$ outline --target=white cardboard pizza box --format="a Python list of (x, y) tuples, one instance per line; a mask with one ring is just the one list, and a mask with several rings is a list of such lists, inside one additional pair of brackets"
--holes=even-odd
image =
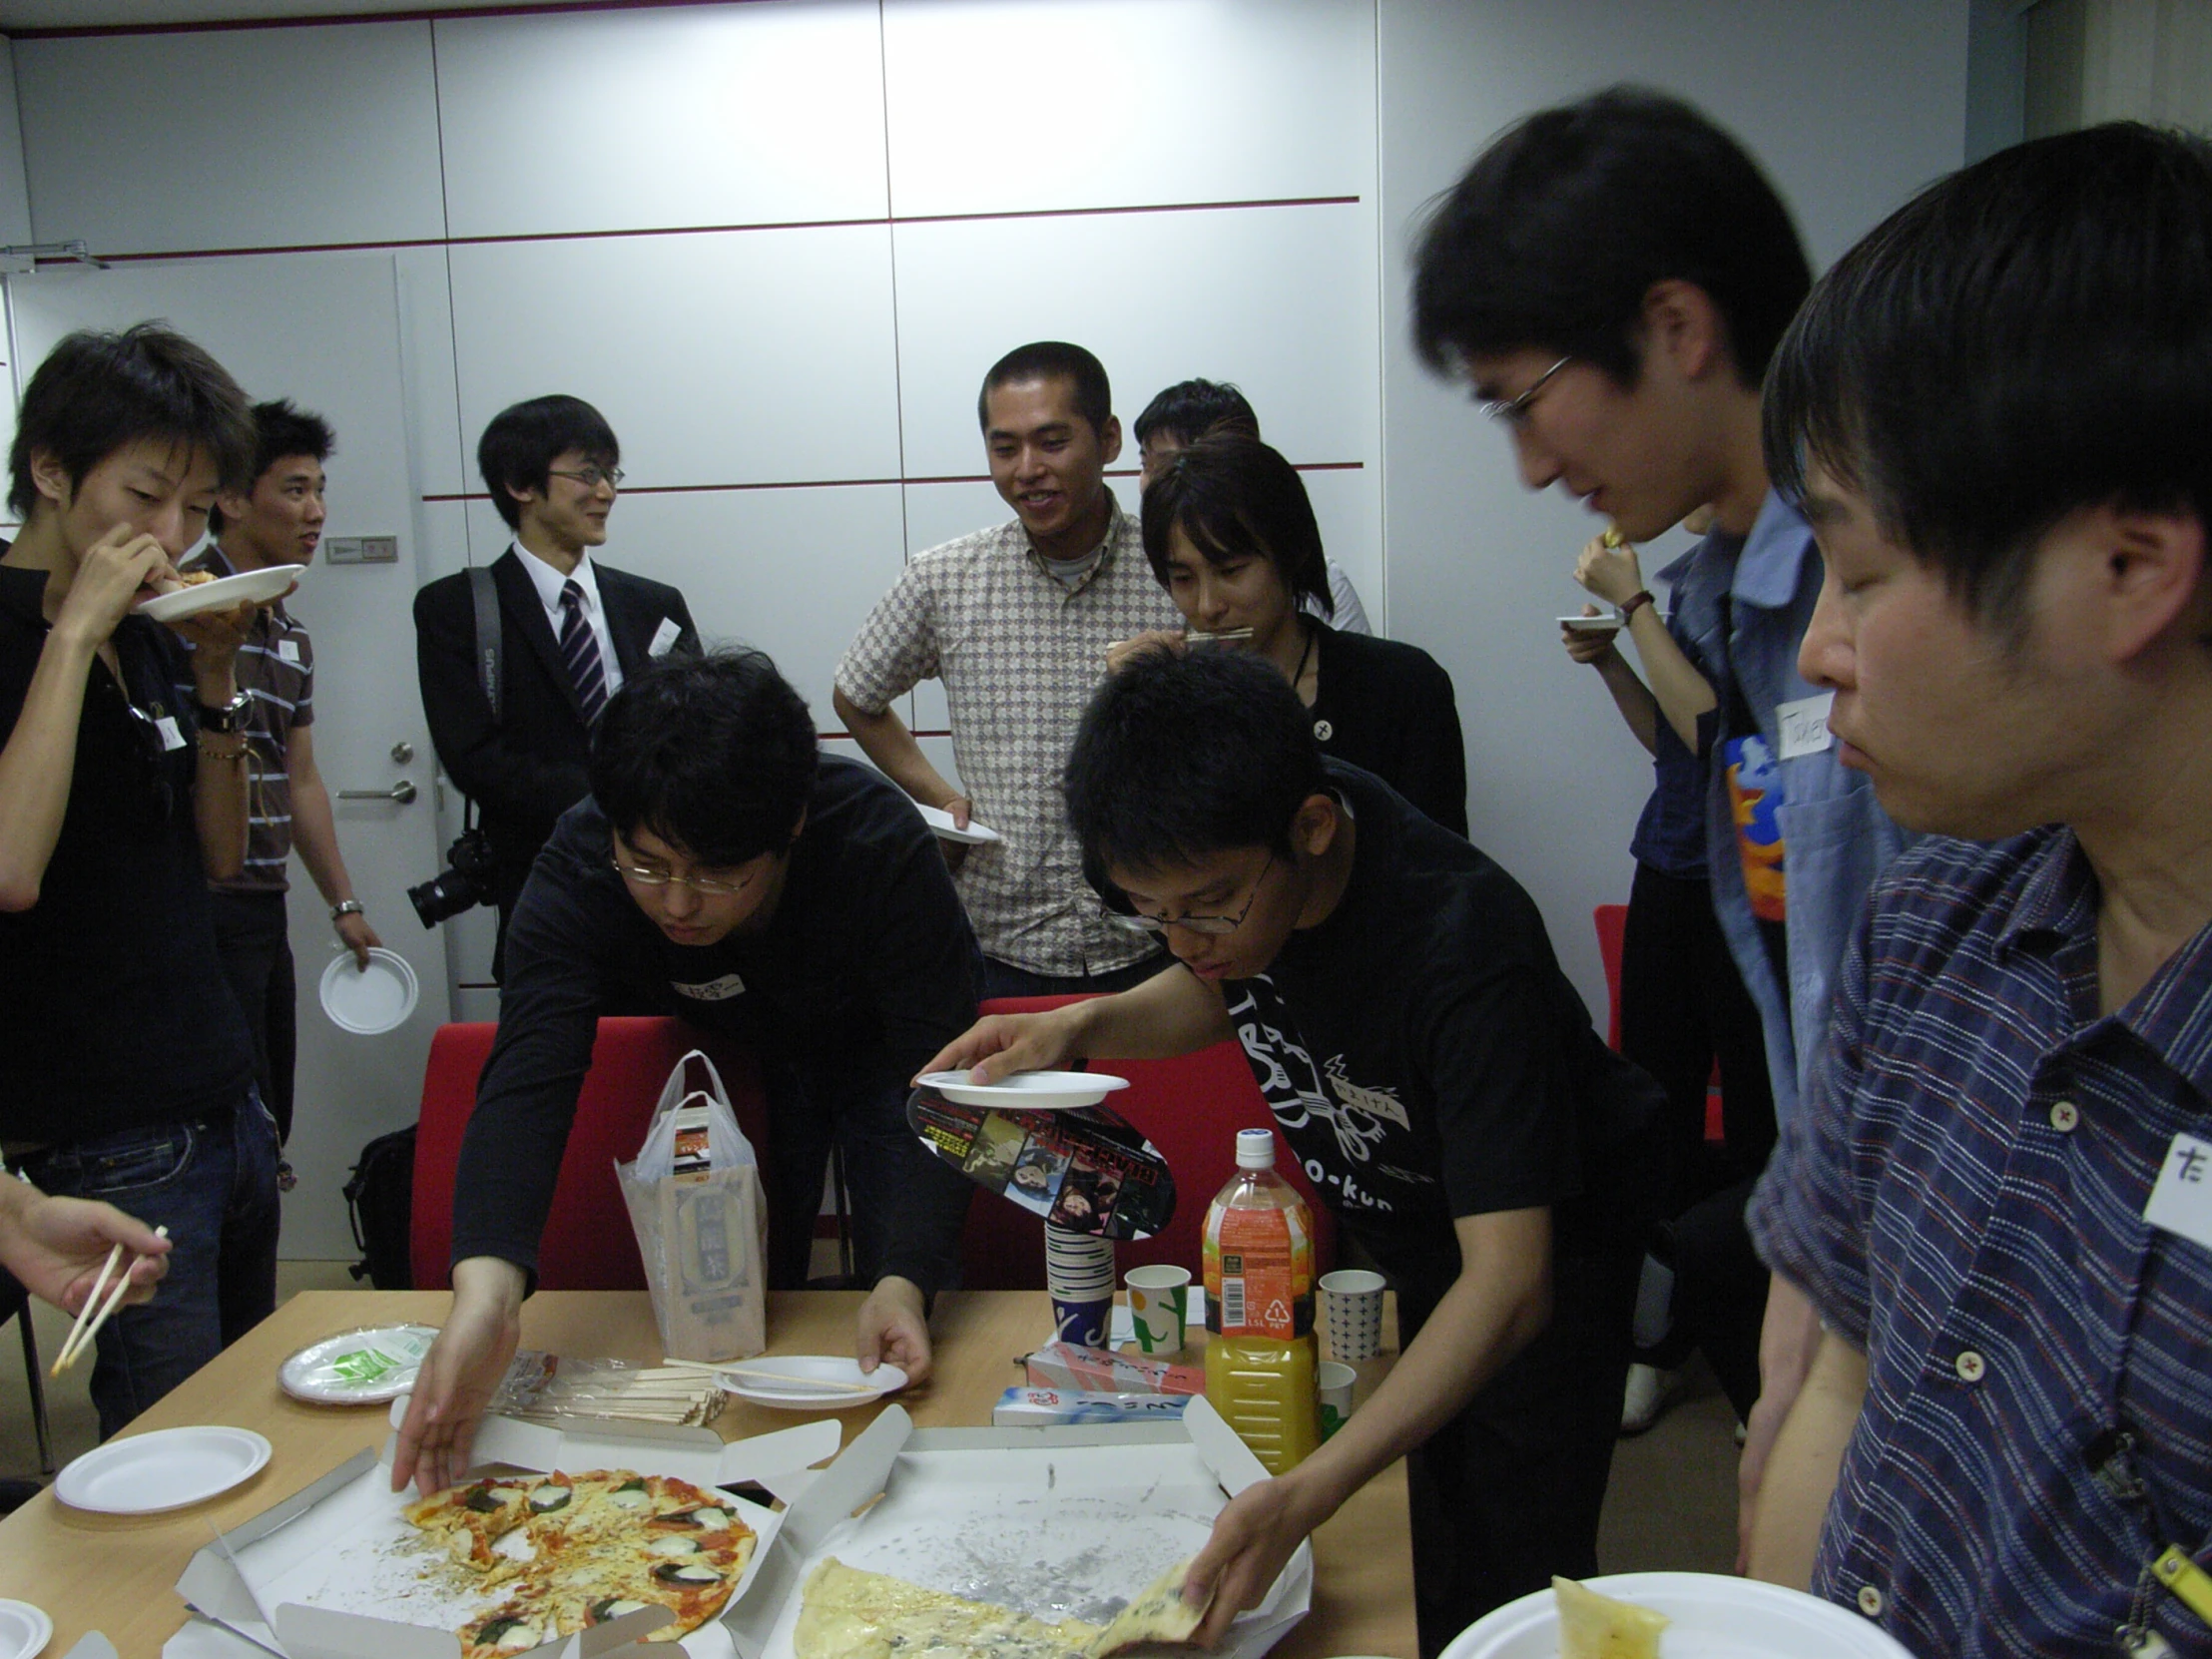
[[(382, 1553), (382, 1545), (408, 1535), (401, 1511), (414, 1494), (389, 1491), (395, 1440), (387, 1440), (381, 1456), (365, 1451), (196, 1552), (178, 1581), (179, 1593), (197, 1614), (164, 1648), (166, 1659), (256, 1659), (273, 1652), (284, 1659), (458, 1659), (459, 1643), (449, 1627), (377, 1615), (405, 1604), (405, 1568)], [(707, 1488), (778, 1478), (833, 1454), (840, 1438), (837, 1422), (826, 1419), (726, 1444), (712, 1429), (633, 1424), (619, 1430), (568, 1430), (496, 1416), (484, 1419), (473, 1447), (477, 1465), (541, 1470), (616, 1467), (683, 1478)], [(569, 1639), (546, 1643), (520, 1659), (588, 1659), (632, 1643), (663, 1620), (650, 1610)], [(782, 1520), (781, 1513), (733, 1496), (727, 1501), (760, 1535), (753, 1562), (736, 1593), (742, 1595)], [(725, 1659), (731, 1648), (721, 1625), (710, 1621), (681, 1645), (691, 1659)], [(408, 1404), (404, 1395), (390, 1407), (395, 1426)]]
[[(789, 1500), (780, 1529), (761, 1543), (749, 1577), (722, 1616), (740, 1659), (793, 1659), (792, 1636), (805, 1579), (824, 1556), (1055, 1621), (1074, 1614), (1100, 1624), (1169, 1565), (1197, 1551), (1221, 1505), (1267, 1472), (1212, 1407), (1199, 1396), (1180, 1422), (919, 1430), (895, 1403), (793, 1495), (782, 1478), (764, 1482)], [(1302, 1543), (1261, 1607), (1240, 1617), (1218, 1653), (1238, 1659), (1258, 1659), (1310, 1610), (1313, 1573), (1311, 1547)]]

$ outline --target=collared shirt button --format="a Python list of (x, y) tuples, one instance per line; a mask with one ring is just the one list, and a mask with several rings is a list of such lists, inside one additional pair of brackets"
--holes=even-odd
[(1954, 1363), (1956, 1374), (1961, 1381), (1971, 1383), (1981, 1381), (1986, 1369), (1984, 1358), (1977, 1352), (1968, 1350), (1960, 1353)]
[(2061, 1132), (2069, 1133), (2077, 1127), (2079, 1120), (2079, 1110), (2071, 1100), (2059, 1100), (2050, 1107), (2049, 1120), (2053, 1128)]
[(1864, 1585), (1858, 1590), (1857, 1601), (1860, 1609), (1868, 1618), (1878, 1618), (1883, 1614), (1885, 1599), (1880, 1589), (1872, 1585)]

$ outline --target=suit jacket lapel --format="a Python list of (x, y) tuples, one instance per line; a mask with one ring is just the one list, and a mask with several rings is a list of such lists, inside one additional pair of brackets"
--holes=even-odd
[(550, 679), (560, 690), (580, 723), (584, 718), (582, 705), (535, 585), (521, 565), (521, 554), (512, 547), (491, 567), (504, 609), (541, 661)]
[(625, 575), (601, 565), (595, 568), (600, 600), (603, 607), (621, 671), (626, 681), (648, 665), (647, 651), (650, 641), (643, 631), (648, 624), (636, 602), (638, 595)]

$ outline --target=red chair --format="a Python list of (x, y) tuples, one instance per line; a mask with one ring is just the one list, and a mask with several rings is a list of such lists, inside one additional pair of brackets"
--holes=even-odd
[[(1116, 1244), (1117, 1270), (1156, 1264), (1180, 1265), (1199, 1276), (1204, 1219), (1209, 1202), (1235, 1171), (1235, 1132), (1275, 1124), (1240, 1045), (1232, 1039), (1175, 1059), (1101, 1062), (1098, 1068), (1129, 1079), (1131, 1087), (1115, 1093), (1106, 1104), (1141, 1130), (1171, 1166), (1178, 1204), (1168, 1228), (1149, 1240)], [(978, 1190), (972, 1201), (963, 1243), (962, 1285), (972, 1290), (1038, 1289), (1044, 1286), (1043, 1219), (999, 1196)], [(1298, 1187), (1314, 1212), (1317, 1272), (1328, 1272), (1335, 1262), (1336, 1222), (1279, 1135), (1278, 1169)], [(982, 1003), (980, 1013), (1017, 1013), (1053, 1009), (1079, 997), (1001, 998)]]
[[(767, 1105), (757, 1065), (750, 1052), (666, 1017), (602, 1018), (557, 1182), (540, 1250), (539, 1285), (548, 1290), (644, 1290), (645, 1280), (632, 1226), (611, 1166), (636, 1155), (665, 1081), (678, 1060), (696, 1046), (712, 1056), (727, 1086), (741, 1127), (759, 1150), (768, 1146)], [(410, 1242), (414, 1285), (422, 1289), (448, 1288), (455, 1172), (463, 1134), (497, 1026), (491, 1022), (442, 1025), (435, 1034), (427, 1062), (414, 1166)]]
[[(1607, 983), (1609, 1002), (1608, 1044), (1618, 1053), (1621, 1043), (1621, 976), (1627, 909), (1625, 905), (1596, 905), (1593, 917)], [(1720, 1085), (1720, 1075), (1717, 1056), (1708, 1086), (1704, 1140), (1720, 1144), (1725, 1138), (1725, 1118)]]

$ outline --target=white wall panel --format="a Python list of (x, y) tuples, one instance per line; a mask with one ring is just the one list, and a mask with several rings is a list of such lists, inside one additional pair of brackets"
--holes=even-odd
[(869, 610), (897, 576), (900, 567), (898, 490), (882, 487), (756, 490), (626, 497), (605, 554), (608, 562), (680, 587), (706, 644), (747, 644), (768, 652), (809, 703), (819, 730), (837, 729), (830, 699), (833, 667)]
[[(972, 481), (908, 485), (904, 493), (905, 547), (909, 555), (922, 552), (975, 531), (1007, 523), (1015, 514), (986, 479)], [(971, 406), (967, 412), (964, 435), (973, 447), (960, 471), (980, 474), (987, 464)], [(1117, 490), (1126, 505), (1134, 505), (1134, 490)]]
[(426, 494), (457, 494), (476, 485), (473, 459), (475, 433), (463, 433), (460, 426), (446, 249), (436, 248), (394, 250), (398, 286), (403, 383), (408, 405), (409, 435), (419, 488)]
[(174, 252), (434, 239), (443, 234), (436, 112), (428, 24), (397, 22), (152, 35), (33, 39), (15, 43), (17, 79), (34, 223), (40, 240), (85, 239), (99, 252)]
[(899, 474), (888, 231), (873, 226), (647, 238), (464, 246), (451, 250), (462, 430), (470, 447), (492, 414), (514, 401), (552, 391), (570, 392), (597, 404), (617, 430), (632, 485), (709, 485), (894, 478)]
[[(1111, 378), (1129, 466), (1137, 459), (1128, 426), (1159, 388), (1192, 376), (1235, 381), (1253, 401), (1267, 439), (1297, 461), (1375, 459), (1379, 437), (1373, 213), (1362, 205), (906, 225), (896, 229), (901, 388), (908, 476), (962, 475), (984, 471), (974, 400), (984, 372), (1009, 349), (1034, 338), (1067, 338), (1097, 353)], [(989, 303), (977, 303), (978, 284), (988, 285)]]
[(435, 24), (452, 236), (473, 237), (883, 217), (886, 211), (880, 35), (875, 4), (860, 0), (772, 4), (451, 20)]
[[(471, 561), (467, 506), (458, 500), (418, 501), (416, 515), (418, 531), (417, 564), (418, 583), (424, 585), (441, 577), (465, 571)], [(503, 542), (488, 555), (493, 557), (504, 546)]]
[(893, 207), (900, 216), (1026, 211), (1158, 203), (1371, 195), (1374, 191), (1375, 26), (1372, 0), (889, 0), (884, 12)]

